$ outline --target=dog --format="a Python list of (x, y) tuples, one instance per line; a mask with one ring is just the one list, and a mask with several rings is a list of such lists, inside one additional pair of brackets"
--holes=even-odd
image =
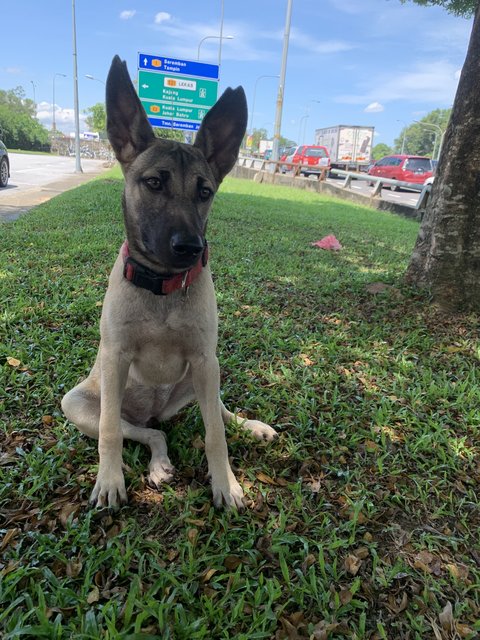
[(208, 213), (219, 185), (235, 164), (247, 124), (247, 105), (243, 88), (228, 88), (204, 118), (193, 145), (156, 138), (133, 86), (125, 62), (114, 56), (106, 84), (107, 134), (126, 180), (122, 200), (126, 236), (110, 275), (100, 322), (100, 344), (95, 362), (87, 378), (67, 393), (62, 400), (63, 413), (83, 433), (98, 440), (99, 467), (90, 502), (93, 507), (116, 509), (127, 501), (122, 465), (123, 438), (148, 445), (151, 451), (148, 482), (156, 488), (173, 477), (174, 469), (168, 457), (165, 433), (148, 426), (152, 418), (162, 422), (169, 419), (194, 399), (198, 402), (205, 427), (205, 449), (215, 506), (242, 509), (243, 492), (230, 467), (224, 425), (234, 422), (257, 438), (270, 441), (277, 435), (273, 427), (256, 420), (245, 420), (226, 410), (220, 398), (220, 370), (216, 354), (218, 333), (216, 300), (208, 259), (206, 235)]

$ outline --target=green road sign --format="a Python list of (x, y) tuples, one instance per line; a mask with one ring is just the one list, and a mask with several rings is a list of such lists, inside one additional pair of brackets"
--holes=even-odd
[[(141, 101), (153, 101), (158, 104), (165, 103), (172, 105), (186, 107), (193, 107), (190, 118), (199, 110), (206, 111), (215, 104), (217, 99), (218, 81), (203, 79), (139, 70), (138, 81), (138, 93)], [(195, 119), (200, 119), (197, 112)]]
[(209, 107), (192, 107), (179, 104), (161, 102), (159, 101), (148, 101), (142, 99), (141, 101), (148, 117), (154, 117), (171, 118), (177, 120), (190, 120), (201, 121), (204, 117), (209, 109)]

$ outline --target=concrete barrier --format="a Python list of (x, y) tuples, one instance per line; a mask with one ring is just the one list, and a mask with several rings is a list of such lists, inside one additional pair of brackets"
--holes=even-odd
[[(413, 219), (420, 220), (424, 210), (410, 206), (383, 200), (372, 195), (366, 195), (352, 191), (342, 185), (336, 185), (325, 181), (303, 177), (271, 172), (246, 166), (244, 162), (233, 167), (230, 176), (253, 180), (260, 183), (282, 185), (320, 193), (366, 206), (379, 210), (387, 211)], [(259, 163), (269, 161), (256, 160)]]

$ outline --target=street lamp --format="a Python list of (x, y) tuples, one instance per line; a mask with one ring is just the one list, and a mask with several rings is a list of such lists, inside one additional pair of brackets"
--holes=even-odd
[(406, 130), (408, 126), (403, 120), (401, 120), (397, 119), (397, 122), (399, 122), (403, 124), (404, 125), (402, 141), (401, 154), (402, 155), (404, 155), (405, 146), (406, 136)]
[(52, 114), (52, 131), (54, 135), (56, 130), (55, 113), (55, 106), (56, 108), (55, 99), (55, 80), (56, 76), (67, 77), (66, 74), (60, 73), (55, 73), (53, 77), (53, 93)]
[(31, 79), (30, 83), (31, 82), (33, 89), (33, 99), (35, 111), (35, 116), (36, 114), (36, 110), (37, 112), (36, 105), (35, 89), (36, 89), (34, 82)]
[(72, 0), (72, 38), (73, 60), (73, 70), (74, 92), (74, 105), (75, 127), (75, 152), (76, 166), (75, 173), (83, 173), (80, 156), (80, 134), (79, 111), (78, 84), (77, 57), (76, 32), (75, 1), (76, 0)]
[(90, 80), (97, 81), (103, 84), (103, 85), (107, 84), (102, 80), (97, 78), (90, 74), (85, 74), (85, 78), (86, 78)]
[(258, 77), (257, 78), (255, 82), (253, 96), (252, 107), (250, 117), (250, 125), (249, 130), (252, 135), (253, 133), (253, 119), (255, 108), (256, 97), (257, 85), (258, 81), (264, 78), (279, 78), (279, 75), (262, 75)]
[(278, 161), (279, 157), (279, 153), (282, 113), (283, 109), (284, 91), (289, 42), (292, 8), (293, 0), (287, 0), (287, 9), (285, 25), (281, 67), (277, 98), (274, 135), (272, 153), (271, 157), (273, 161)]
[[(305, 140), (306, 129), (307, 119), (308, 119), (310, 114), (309, 112), (309, 108), (308, 103), (307, 103), (305, 107), (305, 115), (300, 119), (299, 134), (298, 139), (300, 144), (301, 134), (301, 127), (303, 119), (305, 121), (303, 131), (302, 144), (304, 144)], [(322, 102), (320, 101), (321, 100), (311, 99), (307, 102), (312, 102), (318, 103)]]
[[(229, 40), (234, 39), (234, 36), (229, 35), (227, 36), (207, 36), (200, 40), (198, 47), (197, 56), (197, 60), (200, 60), (200, 49), (201, 45), (205, 40), (210, 39), (219, 39), (220, 41), (225, 40)], [(219, 67), (220, 65), (220, 57), (219, 59)]]
[[(440, 143), (437, 156), (436, 160), (437, 159), (438, 160), (440, 153), (441, 148), (443, 141), (443, 137), (445, 132), (443, 131), (442, 130), (440, 126), (433, 123), (428, 123), (417, 121), (415, 120), (414, 122), (421, 125), (422, 126), (427, 127), (429, 126), (433, 127), (440, 132)], [(434, 147), (432, 153), (432, 159), (435, 159), (435, 154), (437, 143), (437, 132), (435, 132), (434, 145)]]

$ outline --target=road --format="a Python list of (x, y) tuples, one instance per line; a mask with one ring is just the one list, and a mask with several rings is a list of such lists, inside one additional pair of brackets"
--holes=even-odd
[(74, 157), (53, 156), (38, 154), (24, 154), (9, 152), (11, 175), (7, 187), (0, 190), (0, 222), (10, 221), (15, 219), (35, 206), (69, 189), (79, 185), (106, 171), (108, 167), (104, 160), (86, 159), (81, 159), (82, 173), (75, 173), (76, 163)]

